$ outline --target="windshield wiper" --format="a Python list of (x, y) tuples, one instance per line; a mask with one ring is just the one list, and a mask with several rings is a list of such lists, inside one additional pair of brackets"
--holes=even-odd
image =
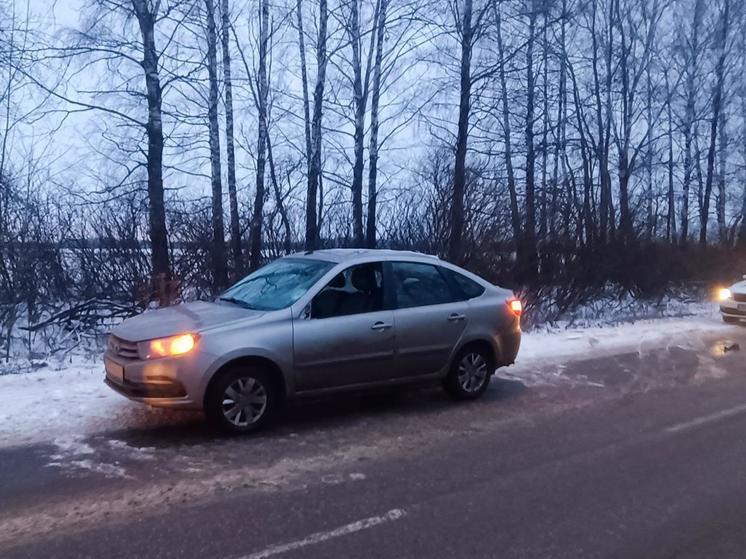
[(234, 304), (250, 310), (257, 310), (246, 302), (240, 299), (233, 297), (224, 297), (220, 296), (219, 300)]

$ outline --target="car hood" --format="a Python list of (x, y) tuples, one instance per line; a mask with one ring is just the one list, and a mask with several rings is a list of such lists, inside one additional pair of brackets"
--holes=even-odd
[(737, 292), (740, 293), (746, 293), (746, 280), (744, 280), (734, 284), (730, 287), (731, 291)]
[(239, 320), (256, 319), (263, 316), (266, 312), (246, 309), (235, 305), (209, 302), (192, 302), (163, 308), (146, 312), (128, 319), (113, 329), (111, 333), (120, 338), (133, 342), (190, 332), (194, 333)]

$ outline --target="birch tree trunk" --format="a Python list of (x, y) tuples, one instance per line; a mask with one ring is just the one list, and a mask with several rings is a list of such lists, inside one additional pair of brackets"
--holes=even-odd
[(230, 244), (233, 262), (233, 271), (236, 277), (242, 276), (245, 268), (242, 255), (240, 222), (238, 208), (236, 177), (233, 100), (230, 45), (230, 19), (229, 0), (222, 0), (221, 21), (221, 32), (223, 75), (223, 79), (225, 102), (227, 167), (227, 182), (229, 198), (230, 226), (231, 235)]
[(725, 68), (727, 53), (727, 42), (729, 26), (729, 16), (730, 0), (724, 0), (723, 9), (721, 16), (721, 24), (718, 37), (718, 58), (716, 68), (716, 81), (714, 86), (712, 106), (712, 116), (710, 124), (710, 140), (707, 159), (707, 172), (704, 193), (700, 215), (700, 245), (705, 246), (707, 242), (707, 231), (708, 227), (710, 199), (713, 186), (715, 168), (715, 156), (717, 148), (717, 135), (723, 103)]
[(667, 122), (668, 126), (667, 132), (668, 154), (668, 160), (667, 165), (668, 169), (667, 216), (667, 220), (666, 237), (669, 242), (673, 242), (677, 236), (675, 199), (674, 176), (674, 146), (673, 135), (674, 129), (672, 103), (673, 93), (671, 89), (668, 77), (668, 72), (665, 73), (666, 93), (667, 93), (666, 100)]
[(312, 151), (311, 138), (311, 122), (309, 108), (309, 97), (307, 71), (305, 48), (305, 39), (303, 27), (302, 6), (302, 0), (297, 0), (296, 8), (297, 16), (298, 42), (301, 73), (301, 80), (303, 99), (304, 132), (305, 148), (306, 173), (310, 175), (311, 155)]
[(171, 278), (165, 210), (162, 165), (164, 144), (162, 114), (162, 91), (159, 73), (159, 59), (155, 41), (155, 26), (156, 14), (151, 11), (147, 0), (132, 0), (143, 44), (143, 55), (142, 66), (145, 77), (148, 112), (146, 131), (148, 142), (147, 160), (149, 225), (149, 232), (153, 281), (153, 287), (157, 290), (160, 304), (168, 304), (168, 294), (157, 288), (162, 283), (157, 280), (167, 281)]
[(463, 9), (460, 25), (460, 45), (461, 49), (460, 66), (460, 86), (458, 122), (451, 207), (451, 226), (448, 250), (448, 257), (451, 262), (458, 263), (463, 261), (464, 202), (466, 175), (466, 161), (471, 95), (471, 61), (473, 42), (472, 15), (472, 0), (464, 0)]
[[(547, 31), (549, 26), (548, 19), (549, 6), (545, 2), (542, 6), (543, 15), (542, 20), (542, 111), (541, 170), (541, 191), (540, 202), (539, 241), (545, 241), (547, 236), (549, 215), (548, 214), (548, 197), (549, 197), (547, 180), (548, 176), (547, 168), (548, 156), (548, 137), (550, 124), (549, 104), (548, 93), (549, 89), (548, 78), (548, 53), (549, 49)], [(556, 187), (551, 190), (556, 193)]]
[(217, 37), (214, 0), (204, 0), (207, 22), (207, 64), (209, 84), (208, 105), (208, 120), (211, 173), (212, 211), (211, 221), (213, 238), (211, 254), (214, 289), (219, 291), (227, 285), (224, 222), (222, 200), (222, 182), (220, 136), (218, 117), (218, 104)]
[(319, 16), (316, 55), (317, 63), (317, 72), (313, 104), (313, 118), (311, 128), (311, 158), (308, 175), (306, 209), (306, 233), (305, 246), (307, 250), (313, 250), (318, 246), (319, 234), (317, 219), (317, 193), (321, 187), (321, 180), (322, 116), (326, 75), (327, 55), (326, 51), (328, 12), (327, 0), (319, 0)]
[(506, 78), (505, 63), (506, 58), (502, 36), (502, 22), (497, 0), (493, 0), (493, 7), (496, 24), (496, 37), (499, 56), (499, 64), (498, 71), (501, 91), (500, 92), (502, 112), (502, 121), (505, 163), (509, 196), (511, 223), (514, 243), (520, 244), (522, 237), (522, 220), (519, 211), (514, 170), (512, 156), (511, 133), (510, 117), (507, 82)]
[[(742, 178), (743, 190), (741, 194), (741, 222), (739, 230), (737, 242), (740, 249), (746, 248), (746, 165), (742, 171)], [(746, 162), (746, 84), (742, 84), (741, 95), (741, 148), (743, 161)], [(746, 70), (746, 34), (742, 34), (741, 41), (742, 63), (742, 72)]]
[(267, 110), (268, 90), (267, 67), (267, 51), (269, 36), (269, 0), (261, 0), (260, 9), (259, 65), (257, 79), (257, 98), (258, 120), (256, 179), (255, 199), (253, 207), (253, 212), (250, 230), (250, 266), (253, 271), (261, 265), (262, 257), (262, 245), (263, 219), (265, 196), (265, 176), (267, 141)]
[(533, 55), (536, 32), (536, 0), (528, 0), (529, 9), (528, 34), (526, 54), (526, 109), (525, 130), (526, 158), (525, 211), (526, 215), (521, 248), (519, 252), (520, 266), (520, 280), (526, 283), (535, 277), (537, 265), (536, 239), (535, 164), (535, 147), (534, 126), (535, 102), (534, 67)]
[(379, 109), (381, 86), (383, 53), (388, 0), (379, 0), (378, 17), (376, 28), (376, 51), (373, 72), (373, 79), (371, 95), (371, 116), (369, 150), (368, 191), (367, 219), (366, 224), (366, 246), (371, 249), (376, 247), (376, 233), (377, 196), (378, 190), (377, 179), (379, 151), (378, 139), (379, 127)]
[(720, 113), (720, 119), (718, 131), (719, 135), (718, 158), (718, 184), (717, 207), (717, 218), (719, 237), (720, 243), (724, 245), (729, 242), (729, 238), (726, 220), (726, 198), (727, 200), (726, 185), (727, 159), (729, 141), (727, 132), (725, 115), (727, 108), (727, 102), (724, 98), (723, 104), (723, 108)]
[(696, 0), (695, 5), (690, 37), (690, 48), (685, 70), (686, 78), (686, 98), (685, 117), (683, 125), (685, 146), (684, 175), (683, 183), (680, 224), (681, 228), (681, 244), (685, 245), (688, 241), (689, 221), (689, 203), (691, 184), (693, 173), (693, 159), (692, 155), (693, 143), (693, 131), (695, 116), (695, 108), (697, 89), (697, 78), (700, 52), (699, 37), (704, 8), (704, 0)]
[(352, 185), (353, 243), (357, 247), (362, 247), (364, 243), (362, 191), (363, 187), (364, 157), (364, 141), (366, 100), (363, 89), (359, 4), (359, 0), (350, 0), (350, 15), (348, 23), (348, 33), (352, 50), (353, 93), (354, 113), (354, 155)]
[[(567, 88), (567, 64), (566, 41), (567, 0), (562, 0), (560, 29), (559, 60), (560, 68), (557, 117), (557, 130), (554, 149), (553, 176), (552, 181), (554, 188), (551, 200), (550, 211), (550, 236), (555, 238), (557, 225), (558, 199), (560, 195), (560, 182), (563, 186), (562, 190), (565, 194), (568, 210), (571, 206), (573, 199), (568, 191), (568, 183), (565, 162), (567, 157), (566, 152)], [(564, 223), (563, 228), (563, 234), (568, 235), (569, 223)], [(569, 211), (565, 211), (566, 220), (569, 221)], [(560, 181), (560, 166), (562, 172)]]

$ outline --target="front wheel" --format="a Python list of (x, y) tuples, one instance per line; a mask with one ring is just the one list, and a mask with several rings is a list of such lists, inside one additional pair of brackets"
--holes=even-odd
[(208, 419), (214, 426), (229, 434), (237, 434), (253, 432), (262, 428), (271, 421), (279, 402), (278, 392), (269, 374), (259, 367), (247, 365), (228, 370), (221, 374), (211, 387), (205, 401), (205, 412)]
[(469, 400), (478, 398), (485, 392), (489, 384), (494, 368), (493, 358), (490, 353), (481, 347), (473, 346), (464, 349), (457, 355), (443, 384), (444, 388), (452, 397), (462, 400)]

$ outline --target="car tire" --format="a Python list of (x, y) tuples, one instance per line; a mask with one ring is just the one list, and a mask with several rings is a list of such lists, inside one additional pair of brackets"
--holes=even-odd
[(464, 347), (454, 358), (447, 376), (443, 382), (444, 389), (450, 396), (458, 400), (473, 400), (479, 398), (486, 391), (495, 368), (493, 355), (484, 347), (476, 345)]
[(266, 369), (255, 365), (242, 365), (225, 370), (212, 382), (205, 400), (205, 413), (209, 422), (215, 427), (225, 433), (233, 435), (256, 432), (267, 426), (273, 419), (280, 403), (280, 395), (273, 378)]
[(727, 316), (722, 316), (724, 322), (730, 324), (736, 324), (740, 323), (740, 319), (738, 318), (731, 317)]

